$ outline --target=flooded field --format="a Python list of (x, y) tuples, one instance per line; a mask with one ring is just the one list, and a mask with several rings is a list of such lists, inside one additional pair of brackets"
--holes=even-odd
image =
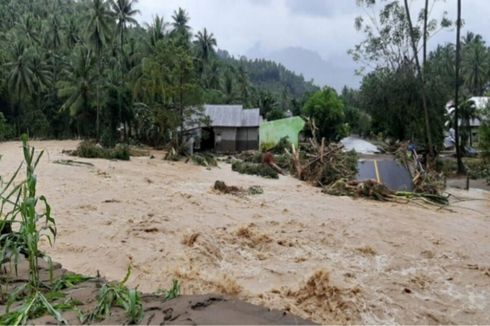
[[(60, 159), (74, 159), (62, 154), (62, 150), (75, 149), (77, 141), (31, 142), (38, 149), (47, 150), (38, 168), (40, 193), (46, 194), (57, 218), (59, 235), (54, 248), (43, 245), (53, 259), (71, 271), (93, 275), (99, 272), (111, 281), (123, 278), (130, 263), (134, 268), (129, 284), (145, 292), (168, 287), (174, 278), (181, 280), (184, 294), (222, 293), (271, 308), (286, 309), (299, 316), (321, 323), (490, 324), (490, 192), (476, 190), (469, 192), (453, 189), (454, 199), (449, 209), (425, 208), (412, 204), (383, 203), (324, 195), (319, 190), (288, 176), (273, 180), (236, 174), (226, 163), (210, 170), (190, 164), (163, 162), (161, 152), (153, 152), (155, 158), (137, 157), (128, 162), (76, 159), (93, 165), (70, 166), (54, 163)], [(21, 160), (21, 143), (0, 143), (2, 175), (13, 172)], [(265, 190), (263, 195), (241, 197), (216, 193), (212, 188), (216, 179), (243, 188), (259, 185)]]

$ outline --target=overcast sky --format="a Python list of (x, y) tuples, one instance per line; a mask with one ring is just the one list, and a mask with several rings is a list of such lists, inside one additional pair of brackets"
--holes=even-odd
[[(170, 22), (173, 11), (180, 6), (188, 11), (191, 18), (190, 24), (195, 32), (205, 27), (216, 36), (219, 48), (224, 49), (237, 56), (244, 55), (251, 57), (265, 57), (282, 61), (292, 69), (304, 74), (307, 79), (314, 78), (318, 84), (329, 84), (337, 88), (345, 84), (356, 87), (360, 78), (353, 76), (356, 66), (346, 52), (361, 40), (363, 36), (354, 29), (354, 18), (363, 14), (363, 10), (356, 6), (356, 0), (139, 0), (138, 7), (141, 12), (140, 21), (149, 22), (155, 14), (162, 15)], [(490, 0), (462, 0), (465, 29), (480, 33), (490, 42)], [(444, 10), (448, 11), (449, 18), (456, 19), (456, 0), (438, 0), (433, 13), (434, 18), (439, 18)], [(438, 34), (431, 42), (433, 45), (439, 42), (454, 41), (454, 31)], [(303, 52), (309, 61), (324, 65), (313, 72), (311, 65), (304, 66), (300, 59)], [(413, 0), (415, 6), (423, 0)], [(291, 48), (296, 51), (291, 56)]]

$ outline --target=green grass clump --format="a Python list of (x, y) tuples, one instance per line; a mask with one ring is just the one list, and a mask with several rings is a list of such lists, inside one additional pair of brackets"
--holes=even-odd
[(250, 163), (239, 161), (235, 161), (232, 165), (232, 170), (241, 174), (254, 175), (260, 176), (266, 178), (275, 179), (279, 178), (278, 172), (268, 166), (264, 164)]
[(161, 296), (163, 297), (163, 301), (167, 301), (172, 300), (180, 296), (181, 290), (181, 285), (179, 281), (177, 280), (173, 280), (172, 285), (172, 287), (168, 290), (163, 289), (159, 289), (156, 293), (156, 295)]
[(264, 192), (263, 188), (260, 186), (252, 186), (248, 188), (247, 193), (247, 194), (252, 195), (262, 195)]
[(97, 296), (97, 302), (93, 311), (87, 315), (82, 317), (82, 323), (91, 323), (104, 320), (108, 316), (110, 315), (113, 307), (118, 307), (123, 308), (127, 315), (129, 324), (137, 324), (143, 318), (144, 312), (139, 293), (136, 289), (129, 289), (124, 285), (128, 280), (131, 273), (131, 268), (129, 267), (125, 278), (120, 282), (107, 283), (102, 286)]
[(127, 145), (119, 144), (112, 148), (105, 148), (96, 144), (96, 143), (89, 141), (83, 141), (76, 150), (71, 153), (74, 155), (83, 158), (99, 158), (113, 160), (130, 160), (130, 150)]

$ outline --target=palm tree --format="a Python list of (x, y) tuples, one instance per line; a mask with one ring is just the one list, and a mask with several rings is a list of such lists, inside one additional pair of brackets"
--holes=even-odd
[(204, 62), (208, 62), (210, 58), (215, 52), (215, 47), (217, 46), (217, 42), (213, 34), (208, 32), (206, 28), (201, 32), (200, 30), (197, 34), (196, 37), (196, 42), (195, 42), (198, 48), (198, 52), (201, 60)]
[(62, 36), (60, 23), (57, 15), (52, 15), (48, 29), (47, 37), (47, 41), (48, 51), (52, 59), (52, 72), (54, 80), (53, 86), (57, 82), (58, 72), (58, 56), (59, 58), (58, 52), (62, 44), (62, 39), (61, 41)]
[(168, 23), (164, 21), (164, 18), (157, 15), (153, 18), (153, 21), (151, 25), (147, 25), (150, 37), (150, 46), (155, 47), (158, 41), (162, 40), (166, 37), (167, 33)]
[[(125, 56), (124, 49), (124, 35), (126, 31), (128, 24), (134, 25), (138, 25), (138, 21), (133, 17), (139, 13), (139, 10), (132, 8), (139, 0), (112, 0), (111, 4), (114, 12), (116, 16), (117, 27), (117, 31), (119, 35), (120, 47), (120, 59), (119, 63), (120, 67), (120, 72), (119, 81), (120, 87), (123, 79), (125, 66), (124, 60)], [(119, 121), (122, 122), (122, 112), (121, 93), (120, 91), (121, 87), (117, 89), (118, 105), (118, 109)], [(126, 131), (125, 136), (126, 138)]]
[(27, 98), (34, 93), (35, 83), (34, 79), (36, 78), (32, 68), (32, 50), (26, 47), (23, 41), (16, 41), (10, 49), (9, 54), (9, 58), (5, 66), (7, 73), (7, 87), (9, 92), (12, 96), (11, 107), (12, 112), (15, 118), (15, 129), (18, 135), (20, 132), (20, 123), (19, 119), (20, 115), (20, 109), (22, 109), (22, 100)]
[(116, 17), (117, 29), (119, 36), (121, 56), (121, 61), (124, 56), (124, 35), (126, 31), (128, 24), (134, 25), (138, 25), (138, 21), (133, 17), (139, 13), (139, 10), (132, 8), (139, 0), (112, 0), (111, 5)]
[(79, 29), (77, 21), (72, 17), (70, 17), (70, 18), (65, 29), (65, 34), (66, 44), (68, 45), (69, 49), (73, 49), (80, 41)]
[(465, 171), (464, 166), (462, 160), (460, 144), (459, 133), (459, 102), (460, 80), (460, 72), (461, 54), (460, 56), (461, 48), (461, 39), (460, 35), (462, 23), (461, 16), (461, 0), (458, 0), (457, 5), (457, 20), (456, 24), (457, 26), (456, 30), (457, 34), (456, 45), (456, 52), (455, 75), (455, 107), (454, 122), (457, 160), (458, 170), (457, 168), (458, 174), (463, 174)]
[(462, 68), (465, 81), (465, 85), (472, 95), (479, 96), (483, 96), (488, 78), (488, 73), (490, 70), (490, 60), (489, 53), (485, 45), (485, 42), (480, 38), (477, 37), (466, 43), (463, 52), (463, 57)]
[(464, 127), (461, 133), (461, 138), (462, 146), (466, 146), (469, 139), (469, 145), (473, 147), (473, 136), (471, 130), (471, 121), (480, 118), (480, 116), (475, 102), (464, 99), (463, 103), (460, 103), (459, 110), (459, 114), (461, 121), (461, 126)]
[(7, 77), (7, 83), (9, 91), (14, 96), (14, 102), (18, 102), (28, 94), (32, 93), (34, 89), (34, 76), (31, 65), (32, 61), (32, 52), (27, 48), (23, 42), (17, 41), (10, 50), (10, 60), (5, 65), (8, 72)]
[(203, 29), (205, 30), (197, 32), (196, 39), (194, 43), (196, 45), (198, 56), (198, 67), (199, 75), (202, 77), (206, 66), (208, 65), (211, 55), (214, 55), (215, 51), (215, 47), (217, 46), (217, 42), (213, 34), (209, 34), (206, 28)]
[(190, 27), (188, 24), (190, 19), (187, 13), (184, 9), (180, 8), (174, 12), (174, 14), (172, 17), (173, 21), (172, 25), (173, 29), (172, 33), (177, 39), (180, 45), (188, 46), (190, 38)]
[(89, 22), (87, 28), (87, 34), (89, 42), (95, 50), (97, 69), (97, 83), (96, 87), (97, 89), (96, 96), (97, 106), (96, 129), (96, 136), (99, 140), (100, 132), (100, 76), (102, 72), (101, 69), (101, 57), (103, 48), (110, 38), (111, 32), (110, 24), (111, 14), (105, 0), (90, 0), (90, 5)]
[(96, 81), (94, 70), (95, 66), (94, 61), (94, 57), (91, 52), (91, 50), (84, 46), (78, 46), (75, 50), (71, 62), (64, 71), (64, 76), (63, 81), (59, 82), (58, 86), (59, 90), (59, 96), (64, 99), (64, 103), (61, 108), (62, 111), (69, 110), (70, 116), (77, 121), (77, 131), (80, 136), (80, 116), (89, 112), (91, 108), (90, 99), (92, 96), (93, 87)]
[(36, 26), (36, 22), (31, 14), (27, 14), (20, 18), (18, 25), (20, 31), (25, 39), (29, 41), (34, 44), (39, 44), (39, 39), (37, 34), (38, 28), (38, 26)]

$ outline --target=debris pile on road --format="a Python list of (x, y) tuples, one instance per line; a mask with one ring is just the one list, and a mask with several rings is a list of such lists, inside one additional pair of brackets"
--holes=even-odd
[(290, 156), (291, 165), (290, 169), (292, 174), (298, 179), (309, 182), (316, 186), (322, 187), (330, 185), (341, 179), (353, 180), (357, 173), (357, 164), (358, 158), (356, 152), (344, 152), (342, 145), (333, 143), (327, 144), (324, 138), (318, 143), (316, 135), (317, 129), (313, 121), (310, 125), (313, 136), (307, 146), (303, 146), (297, 149), (292, 146), (292, 152)]

